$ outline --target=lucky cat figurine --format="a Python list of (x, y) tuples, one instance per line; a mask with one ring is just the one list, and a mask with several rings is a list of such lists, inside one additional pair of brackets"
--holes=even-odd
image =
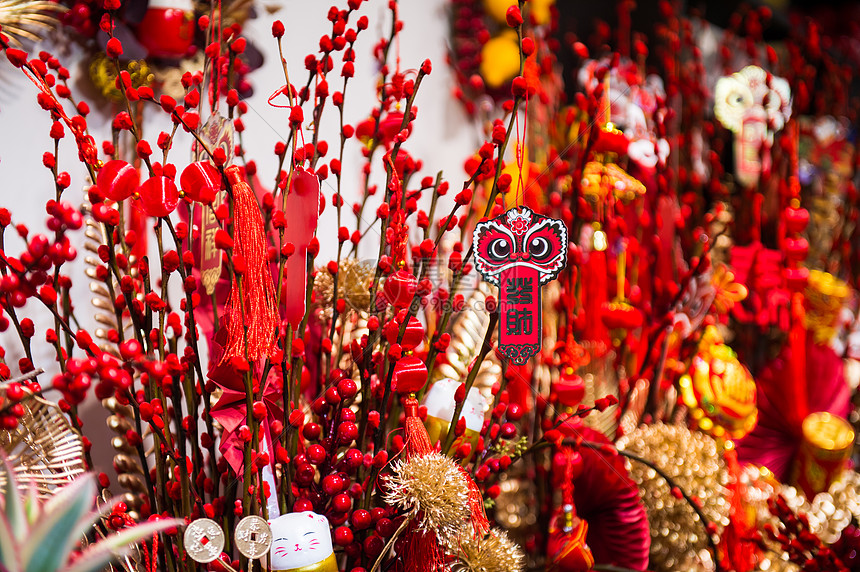
[(339, 572), (333, 551), (330, 528), (327, 517), (308, 511), (282, 515), (270, 521), (273, 542), (270, 549), (271, 567), (272, 572)]

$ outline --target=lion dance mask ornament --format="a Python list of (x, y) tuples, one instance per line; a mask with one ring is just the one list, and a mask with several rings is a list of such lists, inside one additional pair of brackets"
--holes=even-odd
[(493, 219), (477, 224), (473, 236), (477, 269), (487, 281), (499, 288), (499, 350), (514, 363), (520, 365), (539, 352), (541, 340), (541, 314), (540, 287), (556, 278), (567, 262), (568, 232), (562, 221), (536, 214), (525, 206), (514, 208)]

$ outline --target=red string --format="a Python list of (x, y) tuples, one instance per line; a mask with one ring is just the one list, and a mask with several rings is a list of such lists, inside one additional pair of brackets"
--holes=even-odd
[(527, 134), (528, 108), (528, 91), (526, 91), (525, 112), (523, 122), (522, 133), (520, 130), (519, 113), (515, 118), (517, 143), (516, 144), (516, 161), (518, 169), (518, 175), (517, 190), (515, 194), (515, 205), (519, 206), (524, 203), (525, 193), (525, 184), (529, 177), (523, 177), (523, 170), (525, 150), (525, 141)]

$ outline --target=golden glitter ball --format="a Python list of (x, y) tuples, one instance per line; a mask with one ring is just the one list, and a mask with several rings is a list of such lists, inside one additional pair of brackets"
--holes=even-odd
[[(716, 441), (701, 432), (694, 432), (683, 426), (658, 423), (639, 427), (616, 442), (618, 448), (652, 463), (671, 478), (686, 493), (700, 500), (703, 514), (720, 529), (728, 524), (729, 505), (725, 486), (730, 480)], [(651, 532), (650, 569), (656, 571), (709, 570), (713, 564), (705, 529), (698, 516), (685, 500), (673, 496), (667, 483), (655, 470), (640, 462), (628, 461), (631, 476), (637, 484), (648, 515)]]

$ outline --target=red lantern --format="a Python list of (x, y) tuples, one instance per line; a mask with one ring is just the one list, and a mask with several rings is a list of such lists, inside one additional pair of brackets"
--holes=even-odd
[(428, 377), (428, 371), (424, 361), (413, 355), (403, 356), (395, 365), (392, 376), (392, 382), (394, 390), (401, 394), (406, 394), (418, 392), (423, 388), (427, 381)]
[(802, 208), (797, 208), (789, 207), (784, 210), (786, 226), (789, 231), (793, 233), (798, 233), (803, 231), (808, 225), (810, 219), (809, 210)]
[(137, 29), (137, 40), (147, 49), (149, 57), (155, 57), (177, 59), (183, 57), (188, 51), (192, 43), (194, 35), (194, 14), (191, 2), (186, 0), (150, 0), (147, 11)]
[(97, 186), (102, 195), (113, 201), (119, 202), (129, 197), (137, 190), (139, 183), (139, 173), (135, 168), (125, 161), (119, 160), (111, 160), (103, 165), (97, 176)]
[(403, 270), (398, 270), (386, 279), (383, 288), (383, 294), (386, 300), (397, 308), (405, 308), (410, 305), (414, 297), (417, 287), (417, 280), (410, 272)]
[(809, 251), (809, 243), (805, 238), (800, 237), (798, 238), (787, 238), (785, 241), (785, 252), (788, 259), (798, 262), (802, 262), (806, 259)]
[(793, 292), (801, 292), (806, 288), (809, 278), (809, 269), (800, 267), (802, 268), (787, 268), (783, 270), (783, 275), (786, 281), (786, 284), (789, 290)]
[(184, 169), (180, 177), (180, 182), (181, 188), (185, 195), (194, 201), (209, 204), (214, 200), (217, 194), (222, 189), (222, 178), (218, 170), (207, 161), (198, 161), (191, 164)]
[(173, 180), (163, 176), (157, 176), (149, 179), (140, 185), (139, 191), (142, 208), (147, 215), (155, 217), (164, 217), (169, 215), (177, 206), (179, 199), (179, 192)]
[[(406, 351), (412, 351), (423, 342), (425, 333), (424, 326), (418, 319), (413, 316), (410, 319), (404, 333), (403, 338), (400, 343), (402, 349)], [(396, 343), (402, 323), (406, 316), (406, 311), (404, 310), (398, 314), (396, 323), (397, 327), (385, 330), (385, 334), (389, 343)]]

